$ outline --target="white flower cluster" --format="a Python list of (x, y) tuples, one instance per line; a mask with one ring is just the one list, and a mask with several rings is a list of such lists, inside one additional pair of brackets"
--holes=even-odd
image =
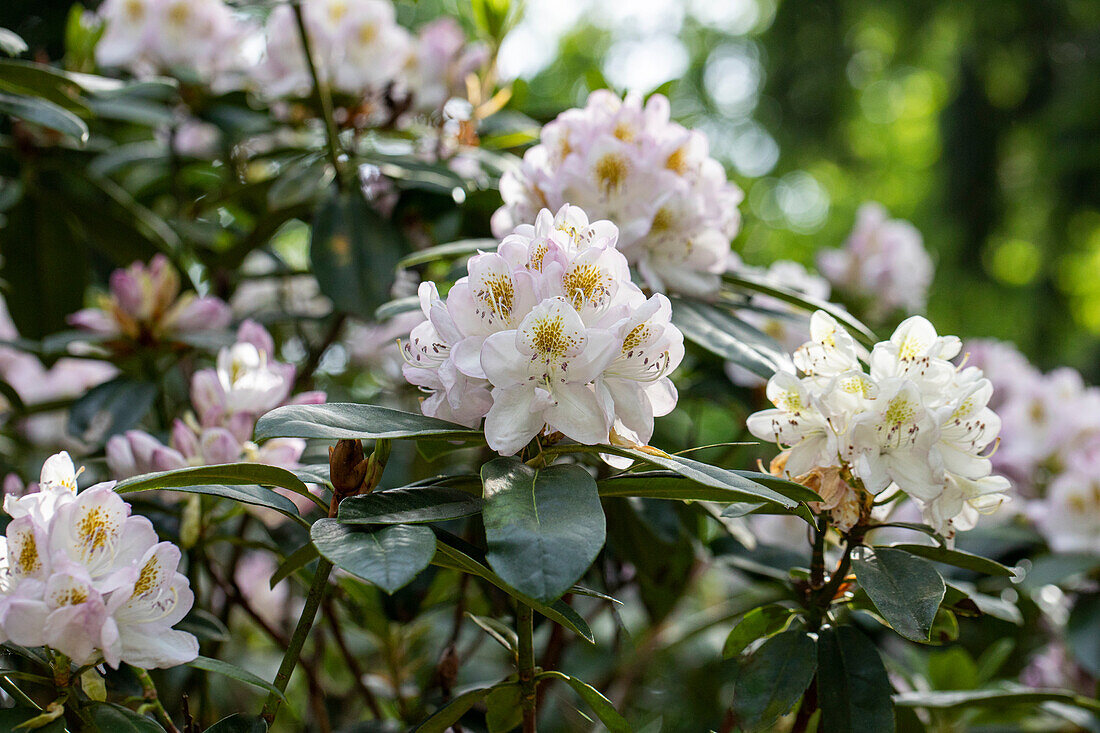
[[(767, 395), (776, 408), (754, 413), (746, 422), (751, 433), (787, 448), (785, 474), (797, 478), (836, 467), (840, 476), (873, 495), (900, 490), (918, 502), (928, 523), (952, 536), (954, 530), (974, 527), (980, 513), (990, 513), (1002, 503), (1010, 482), (994, 474), (987, 453), (999, 434), (1001, 421), (988, 406), (994, 388), (977, 367), (957, 368), (950, 361), (961, 349), (959, 338), (938, 336), (932, 324), (922, 317), (910, 317), (897, 328), (890, 340), (876, 344), (869, 357), (869, 372), (863, 370), (855, 341), (831, 315), (819, 310), (811, 317), (811, 339), (794, 353), (794, 363), (803, 376), (779, 372), (768, 382)], [(822, 482), (835, 480), (837, 476), (816, 476)]]
[(136, 75), (145, 76), (158, 72), (185, 71), (217, 86), (226, 87), (229, 78), (243, 68), (241, 49), (250, 28), (221, 0), (105, 0), (97, 12), (105, 24), (104, 34), (96, 47), (96, 60), (102, 66), (128, 69)]
[(541, 208), (556, 209), (569, 201), (595, 216), (609, 219), (619, 224), (619, 248), (652, 289), (697, 294), (710, 294), (717, 289), (721, 274), (730, 267), (730, 240), (739, 232), (742, 191), (727, 179), (721, 164), (709, 156), (705, 135), (671, 122), (668, 99), (655, 94), (643, 105), (640, 96), (628, 95), (624, 101), (606, 90), (592, 92), (585, 108), (567, 110), (542, 129), (541, 143), (527, 151), (518, 170), (505, 173), (500, 186), (504, 204), (493, 216), (493, 231), (499, 238), (519, 223), (530, 221)]
[(886, 209), (878, 203), (865, 203), (858, 211), (856, 225), (842, 249), (827, 250), (818, 256), (818, 266), (823, 275), (836, 287), (866, 301), (868, 309), (873, 317), (883, 318), (898, 309), (912, 314), (924, 308), (934, 272), (933, 262), (923, 243), (921, 233), (908, 221), (889, 219)]
[(631, 282), (626, 258), (616, 248), (617, 228), (607, 220), (590, 223), (582, 209), (566, 205), (554, 217), (547, 209), (538, 213), (535, 225), (521, 225), (503, 239), (496, 252), (479, 253), (468, 261), (468, 275), (459, 279), (443, 300), (432, 283), (422, 283), (419, 290), (425, 320), (413, 329), (404, 349), (406, 379), (430, 393), (422, 403), (423, 413), (476, 427), (484, 415), (488, 445), (504, 455), (514, 454), (540, 433), (558, 433), (587, 445), (613, 440), (623, 444), (646, 444), (652, 435), (654, 418), (671, 412), (678, 396), (669, 376), (683, 358), (683, 335), (670, 321), (671, 305), (660, 293), (648, 298)]
[(80, 665), (104, 662), (116, 669), (122, 661), (141, 668), (169, 667), (189, 662), (198, 655), (198, 641), (192, 634), (171, 628), (192, 608), (194, 597), (186, 577), (177, 571), (181, 553), (171, 542), (160, 542), (149, 519), (130, 515), (130, 506), (106, 483), (77, 492), (77, 472), (67, 452), (50, 457), (43, 466), (38, 491), (19, 497), (5, 496), (4, 509), (12, 518), (0, 543), (0, 639), (29, 647), (48, 646)]
[(994, 407), (1003, 420), (1002, 444), (993, 457), (994, 467), (1012, 478), (1026, 501), (1023, 509), (1055, 552), (1090, 552), (1100, 554), (1100, 388), (1086, 385), (1077, 370), (1065, 366), (1043, 374), (1012, 346), (992, 341), (975, 341), (967, 344), (971, 362), (981, 366), (995, 386), (997, 397)]
[[(480, 67), (488, 58), (485, 46), (468, 44), (460, 26), (452, 18), (440, 18), (424, 26), (416, 37), (398, 23), (391, 0), (303, 0), (302, 7), (312, 52), (320, 77), (337, 92), (358, 97), (376, 97), (387, 92), (401, 98), (412, 93), (418, 108), (428, 110), (438, 109), (452, 96), (465, 94), (465, 77)], [(312, 81), (301, 45), (300, 34), (292, 8), (281, 4), (271, 15), (265, 29), (266, 51), (252, 78), (267, 97), (306, 96), (312, 91)]]

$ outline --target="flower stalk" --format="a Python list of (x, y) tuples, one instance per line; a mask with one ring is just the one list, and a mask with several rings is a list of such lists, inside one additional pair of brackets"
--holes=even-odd
[(309, 74), (313, 82), (314, 94), (325, 124), (327, 151), (335, 172), (337, 186), (343, 189), (344, 181), (342, 174), (341, 161), (338, 145), (338, 134), (334, 117), (331, 93), (327, 85), (322, 83), (312, 50), (306, 26), (303, 9), (300, 2), (292, 2), (291, 4)]
[(522, 602), (518, 602), (516, 623), (519, 643), (518, 654), (518, 671), (521, 690), (523, 713), (523, 733), (536, 733), (536, 709), (537, 703), (535, 673), (535, 663), (533, 645), (533, 608)]

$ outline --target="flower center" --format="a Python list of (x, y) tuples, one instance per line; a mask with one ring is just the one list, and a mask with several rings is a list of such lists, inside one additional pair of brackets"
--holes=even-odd
[(595, 171), (597, 179), (606, 193), (610, 194), (611, 192), (620, 188), (625, 180), (628, 170), (628, 164), (623, 156), (612, 153), (607, 153), (596, 162)]

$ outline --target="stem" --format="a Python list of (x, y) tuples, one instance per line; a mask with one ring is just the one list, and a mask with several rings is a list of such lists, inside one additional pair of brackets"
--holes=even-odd
[(161, 724), (168, 733), (179, 733), (179, 729), (174, 724), (170, 716), (160, 700), (154, 682), (146, 670), (130, 665), (141, 686), (146, 706), (151, 709)]
[(357, 659), (348, 646), (340, 628), (340, 624), (335, 611), (330, 603), (323, 604), (323, 610), (338, 649), (343, 657), (354, 679), (354, 683), (369, 710), (375, 719), (381, 719), (383, 714), (379, 704), (372, 690), (363, 682), (364, 672)]
[[(317, 570), (307, 596), (304, 608), (288, 645), (281, 664), (273, 683), (280, 693), (285, 692), (291, 676), (297, 664), (306, 639), (312, 627), (318, 609), (327, 586), (328, 580), (333, 564), (322, 556), (318, 562)], [(270, 728), (274, 720), (281, 702), (280, 696), (272, 692), (267, 699), (262, 712), (262, 716)]]
[(343, 188), (343, 181), (338, 143), (338, 134), (334, 119), (331, 95), (327, 86), (321, 82), (320, 75), (315, 63), (306, 27), (303, 10), (300, 2), (296, 1), (290, 3), (295, 19), (308, 69), (313, 82), (315, 97), (323, 118), (326, 131), (326, 139), (328, 155), (336, 173), (336, 181), (338, 188)]
[(517, 602), (517, 617), (516, 622), (519, 642), (518, 659), (518, 671), (522, 694), (523, 716), (523, 733), (536, 733), (536, 710), (537, 700), (536, 693), (534, 652), (533, 647), (533, 609), (522, 602)]
[(811, 719), (819, 707), (817, 692), (817, 675), (815, 674), (804, 695), (790, 733), (804, 733), (808, 730)]

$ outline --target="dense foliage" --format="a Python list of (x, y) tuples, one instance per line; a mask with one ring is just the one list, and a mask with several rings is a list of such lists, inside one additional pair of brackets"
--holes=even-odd
[[(569, 9), (480, 0), (461, 5), (350, 0), (259, 3), (212, 0), (105, 0), (101, 4), (0, 10), (0, 466), (5, 474), (0, 574), (0, 727), (43, 730), (240, 731), (907, 731), (1100, 729), (1100, 478), (1100, 392), (1067, 366), (1042, 372), (1011, 344), (973, 336), (1019, 337), (1044, 369), (1092, 350), (1094, 283), (1071, 274), (1091, 257), (1096, 181), (1088, 156), (1060, 157), (1037, 142), (1038, 115), (1076, 142), (1086, 103), (1065, 89), (1096, 61), (1082, 41), (1096, 10), (1016, 7), (995, 19), (939, 5), (917, 24), (918, 7), (744, 2), (724, 13), (702, 2), (600, 12), (578, 22), (545, 59), (536, 40), (554, 37)], [(1006, 37), (1043, 40), (1043, 46), (984, 47), (990, 27)], [(1001, 118), (1017, 122), (1008, 157), (997, 150)]]

